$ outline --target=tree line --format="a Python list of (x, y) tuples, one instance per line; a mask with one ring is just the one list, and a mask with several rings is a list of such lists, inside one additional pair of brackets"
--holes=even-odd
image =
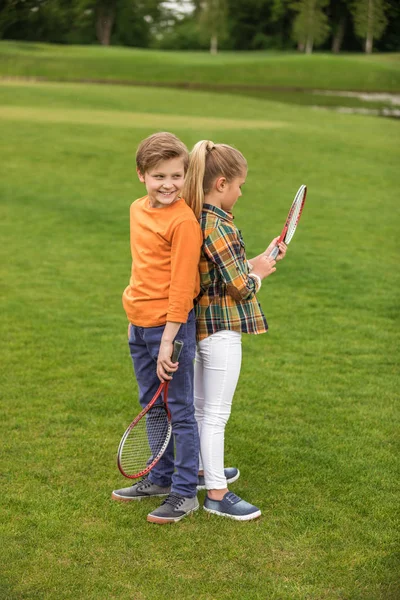
[(369, 53), (374, 50), (390, 52), (400, 51), (400, 0), (178, 0), (174, 2), (163, 0), (0, 0), (0, 39), (8, 39), (69, 44), (109, 44), (147, 48), (183, 50), (210, 50), (213, 54), (220, 50), (290, 50), (295, 48), (302, 52), (310, 53), (315, 49), (336, 52), (364, 51)]

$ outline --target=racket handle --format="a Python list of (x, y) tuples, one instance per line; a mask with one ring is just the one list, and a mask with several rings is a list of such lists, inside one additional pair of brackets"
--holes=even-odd
[[(173, 344), (173, 353), (171, 357), (172, 362), (178, 362), (184, 343), (183, 342), (179, 340), (175, 340)], [(168, 375), (173, 375), (172, 373), (168, 372)]]
[(269, 256), (270, 257), (274, 259), (278, 256), (279, 252), (279, 248), (277, 245), (272, 251)]
[(173, 353), (171, 358), (172, 362), (178, 362), (184, 343), (183, 342), (179, 340), (175, 340), (173, 344)]

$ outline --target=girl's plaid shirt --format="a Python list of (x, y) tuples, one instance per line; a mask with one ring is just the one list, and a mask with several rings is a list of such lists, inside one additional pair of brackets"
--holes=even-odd
[(243, 333), (256, 334), (265, 333), (268, 329), (266, 319), (256, 298), (257, 285), (255, 280), (249, 276), (249, 269), (245, 253), (245, 245), (240, 232), (233, 223), (233, 216), (219, 208), (205, 203), (200, 222), (203, 234), (203, 243), (200, 264), (201, 289), (195, 305), (197, 324), (197, 337), (199, 341), (218, 331), (225, 330), (233, 330)]

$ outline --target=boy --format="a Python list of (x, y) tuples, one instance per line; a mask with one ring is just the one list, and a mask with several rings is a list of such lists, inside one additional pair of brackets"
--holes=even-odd
[[(140, 181), (145, 184), (147, 195), (135, 201), (130, 208), (130, 233), (132, 264), (130, 283), (123, 293), (123, 305), (129, 321), (128, 333), (130, 351), (139, 388), (139, 399), (143, 408), (149, 402), (161, 381), (170, 380), (168, 403), (171, 414), (173, 436), (163, 456), (147, 477), (130, 487), (112, 491), (113, 500), (128, 501), (154, 496), (167, 496), (163, 503), (146, 517), (148, 521), (161, 524), (178, 521), (199, 508), (197, 497), (199, 440), (193, 402), (193, 365), (196, 341), (193, 301), (199, 292), (199, 277), (198, 266), (202, 241), (200, 227), (192, 210), (180, 196), (189, 159), (187, 147), (171, 133), (155, 133), (141, 142), (136, 155), (137, 173)], [(176, 335), (184, 344), (179, 363), (170, 362)]]

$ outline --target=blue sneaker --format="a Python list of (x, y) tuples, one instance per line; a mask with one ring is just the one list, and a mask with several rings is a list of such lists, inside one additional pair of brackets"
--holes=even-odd
[(250, 504), (233, 493), (231, 492), (227, 492), (221, 501), (211, 500), (207, 495), (205, 499), (203, 509), (210, 513), (242, 521), (252, 520), (261, 516), (261, 512), (257, 507)]
[[(225, 468), (224, 470), (224, 474), (226, 478), (227, 482), (227, 485), (234, 482), (239, 478), (240, 474), (240, 473), (239, 469), (232, 467), (230, 468)], [(206, 489), (204, 475), (199, 475), (198, 477), (198, 481), (197, 490), (202, 490)]]

